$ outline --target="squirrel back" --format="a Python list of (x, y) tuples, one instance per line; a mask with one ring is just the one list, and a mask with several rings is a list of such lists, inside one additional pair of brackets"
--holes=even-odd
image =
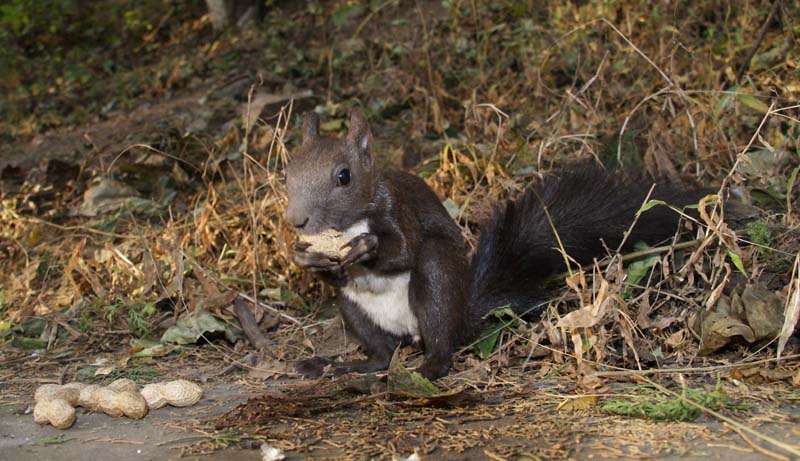
[[(590, 163), (581, 163), (569, 169), (545, 176), (539, 183), (524, 191), (517, 198), (497, 207), (491, 219), (481, 227), (477, 249), (471, 261), (470, 308), (472, 317), (476, 320), (484, 316), (494, 308), (507, 305), (520, 314), (538, 315), (546, 306), (548, 292), (543, 285), (549, 277), (567, 270), (559, 241), (570, 260), (582, 265), (617, 249), (650, 191), (653, 182), (607, 171)], [(656, 206), (643, 213), (625, 240), (622, 250), (629, 250), (638, 242), (656, 244), (673, 236), (677, 230), (680, 215), (666, 206)], [(697, 203), (705, 192), (661, 181), (654, 186), (649, 200), (660, 200), (679, 208)]]

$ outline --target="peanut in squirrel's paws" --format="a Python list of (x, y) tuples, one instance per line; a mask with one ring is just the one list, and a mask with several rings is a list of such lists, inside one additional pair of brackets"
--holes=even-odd
[(295, 244), (295, 249), (302, 245), (304, 246), (303, 251), (311, 250), (315, 253), (320, 253), (326, 255), (332, 259), (340, 259), (344, 257), (347, 252), (346, 248), (348, 240), (346, 236), (335, 230), (329, 229), (313, 235), (307, 235), (301, 236), (299, 241)]

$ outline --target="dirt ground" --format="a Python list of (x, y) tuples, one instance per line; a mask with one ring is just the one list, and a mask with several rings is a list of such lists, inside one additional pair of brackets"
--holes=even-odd
[[(113, 419), (103, 414), (81, 414), (72, 428), (64, 432), (49, 426), (40, 426), (34, 423), (30, 414), (20, 414), (20, 410), (25, 410), (26, 404), (0, 406), (0, 459), (10, 460), (71, 459), (98, 460), (173, 460), (181, 458), (181, 453), (174, 447), (203, 436), (180, 428), (178, 424), (190, 418), (207, 418), (230, 409), (250, 396), (244, 389), (233, 386), (219, 386), (207, 390), (202, 401), (192, 408), (180, 409), (169, 407), (154, 411), (143, 420)], [(257, 460), (261, 457), (253, 450), (230, 449), (220, 451), (201, 457), (189, 457), (184, 459), (201, 459), (219, 460), (228, 459)], [(42, 443), (59, 437), (64, 441), (51, 444)]]
[[(183, 454), (181, 450), (207, 438), (201, 431), (189, 429), (193, 421), (218, 416), (258, 394), (252, 388), (232, 383), (207, 385), (205, 398), (193, 408), (178, 409), (169, 407), (153, 411), (143, 420), (114, 419), (102, 414), (80, 414), (75, 425), (66, 432), (35, 424), (30, 414), (20, 414), (26, 409), (27, 403), (3, 404), (0, 408), (0, 459), (22, 461), (47, 459), (120, 460), (222, 460), (226, 459), (257, 460), (261, 458), (257, 443), (253, 449), (233, 447), (216, 450), (209, 454)], [(636, 420), (598, 421), (596, 415), (587, 414), (575, 421), (573, 417), (564, 418), (564, 423), (574, 427), (607, 424), (610, 431), (626, 433), (623, 437), (587, 435), (578, 430), (566, 436), (561, 443), (568, 447), (568, 459), (655, 459), (668, 460), (739, 459), (745, 461), (767, 459), (792, 459), (771, 457), (759, 451), (731, 429), (712, 421), (696, 423), (655, 423)], [(550, 437), (546, 434), (541, 437), (500, 438), (487, 447), (476, 447), (459, 453), (437, 450), (421, 458), (427, 460), (461, 459), (465, 460), (506, 459), (497, 454), (510, 447), (521, 453), (528, 451), (532, 456), (521, 455), (510, 459), (546, 459), (532, 454), (554, 448), (563, 451), (564, 445), (548, 447)], [(768, 423), (757, 426), (760, 432), (790, 444), (800, 438), (800, 429), (796, 422), (800, 415), (800, 408), (780, 410), (787, 420), (781, 423)], [(286, 459), (364, 459), (359, 454), (329, 446), (310, 451), (286, 451)], [(508, 415), (490, 421), (451, 423), (453, 428), (464, 429), (488, 428), (505, 430), (521, 423), (520, 415)], [(648, 437), (644, 444), (635, 438)], [(286, 423), (276, 421), (276, 426)]]
[[(115, 419), (103, 414), (78, 413), (76, 425), (65, 431), (35, 424), (30, 413), (34, 387), (58, 379), (58, 373), (70, 375), (99, 357), (32, 359), (44, 362), (38, 370), (19, 361), (0, 368), (5, 389), (0, 397), (0, 460), (79, 459), (92, 460), (261, 459), (260, 448), (262, 442), (285, 450), (286, 459), (403, 459), (417, 451), (423, 460), (544, 459), (659, 459), (666, 460), (739, 459), (744, 460), (793, 459), (774, 445), (706, 414), (691, 422), (660, 422), (614, 416), (599, 411), (598, 407), (571, 410), (558, 408), (574, 395), (574, 385), (568, 379), (537, 379), (532, 374), (494, 376), (494, 384), (463, 390), (457, 400), (422, 403), (418, 400), (367, 392), (361, 394), (353, 391), (362, 381), (358, 376), (312, 381), (285, 378), (265, 381), (254, 379), (252, 373), (237, 371), (220, 376), (218, 364), (225, 359), (198, 348), (160, 362), (158, 381), (179, 377), (196, 380), (204, 389), (204, 397), (197, 405), (187, 408), (167, 407), (152, 411), (143, 420)], [(739, 390), (727, 383), (723, 386), (737, 406), (720, 412), (775, 440), (795, 446), (800, 434), (800, 407), (791, 388), (772, 386), (775, 395), (741, 383)], [(615, 395), (632, 395), (640, 391), (635, 383), (618, 382), (606, 392)], [(252, 431), (239, 427), (227, 431), (225, 425), (243, 423), (250, 417)], [(458, 387), (458, 374), (444, 379), (442, 385)]]

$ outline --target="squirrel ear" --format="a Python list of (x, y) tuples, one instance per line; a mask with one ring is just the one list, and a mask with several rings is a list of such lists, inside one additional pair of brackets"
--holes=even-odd
[(371, 140), (371, 133), (368, 123), (359, 109), (352, 109), (350, 117), (350, 124), (347, 139), (354, 143), (361, 151), (367, 151)]
[(305, 144), (311, 140), (319, 138), (319, 116), (314, 112), (312, 111), (305, 114), (303, 124), (303, 144)]

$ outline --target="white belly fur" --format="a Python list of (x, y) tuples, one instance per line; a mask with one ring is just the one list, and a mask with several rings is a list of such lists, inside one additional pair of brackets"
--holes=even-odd
[[(374, 322), (383, 329), (394, 334), (402, 336), (408, 334), (415, 340), (419, 340), (419, 331), (417, 319), (411, 310), (409, 302), (409, 291), (410, 273), (406, 272), (390, 276), (378, 275), (360, 266), (354, 266), (348, 270), (349, 282), (342, 290), (343, 294), (354, 303)], [(369, 231), (366, 221), (359, 221), (345, 231), (346, 235), (353, 237)]]
[(369, 228), (367, 220), (363, 219), (358, 221), (343, 231), (343, 235), (348, 238), (352, 239), (360, 235), (365, 233), (369, 233)]

